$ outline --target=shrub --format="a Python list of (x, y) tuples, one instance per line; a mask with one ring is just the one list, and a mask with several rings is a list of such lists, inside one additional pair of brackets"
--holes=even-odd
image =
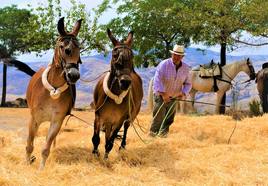
[(260, 105), (262, 105), (259, 103), (261, 102), (255, 99), (253, 99), (253, 100), (249, 102), (250, 114), (253, 116), (258, 116), (262, 115), (262, 113), (260, 109)]

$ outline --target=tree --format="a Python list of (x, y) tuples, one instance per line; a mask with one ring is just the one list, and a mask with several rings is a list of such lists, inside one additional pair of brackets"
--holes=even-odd
[(252, 46), (259, 46), (268, 45), (268, 1), (260, 0), (251, 0), (247, 3), (243, 4), (243, 7), (241, 9), (241, 13), (245, 18), (246, 24), (245, 31), (249, 33), (253, 36), (255, 36), (252, 38), (245, 39), (241, 40), (240, 38), (233, 37), (235, 38), (233, 38), (236, 42)]
[[(25, 39), (31, 31), (30, 29), (32, 25), (30, 20), (35, 17), (29, 10), (23, 9), (18, 9), (14, 4), (13, 6), (7, 7), (0, 9), (0, 61), (6, 58), (10, 58), (18, 53), (22, 53), (29, 52), (31, 47), (35, 45), (38, 39), (34, 40), (27, 40)], [(6, 94), (6, 81), (7, 67), (4, 63), (3, 68), (3, 80), (2, 97), (1, 106), (5, 106)]]
[[(239, 39), (242, 36), (241, 33), (248, 28), (249, 24), (247, 17), (242, 12), (250, 9), (247, 8), (251, 1), (237, 0), (205, 0), (203, 1), (195, 1), (194, 6), (192, 13), (192, 17), (194, 21), (192, 25), (195, 30), (197, 31), (193, 38), (194, 42), (204, 42), (205, 45), (212, 46), (218, 44), (220, 45), (220, 63), (222, 66), (226, 64), (226, 52), (229, 46), (230, 50), (237, 42), (233, 38), (234, 36)], [(221, 106), (220, 113), (225, 113), (225, 106)], [(221, 103), (223, 105), (225, 104), (225, 94)]]
[[(80, 31), (79, 37), (82, 42), (81, 43), (84, 47), (83, 52), (89, 52), (93, 49), (101, 50), (104, 48), (103, 39), (104, 35), (98, 33), (98, 20), (101, 9), (99, 9), (99, 14), (96, 13), (94, 18), (92, 18), (85, 8), (85, 4), (79, 4), (74, 0), (70, 0), (72, 7), (68, 10), (62, 10), (60, 6), (60, 0), (47, 0), (47, 6), (42, 4), (38, 7), (34, 9), (29, 7), (31, 9), (19, 9), (14, 5), (0, 9), (0, 60), (8, 60), (4, 58), (14, 58), (16, 55), (27, 52), (39, 52), (54, 48), (57, 36), (58, 36), (57, 27), (56, 28), (57, 22), (62, 15), (67, 15), (67, 21), (67, 25), (73, 25), (68, 23), (75, 22), (79, 19), (83, 18), (83, 25)], [(2, 99), (1, 106), (5, 106), (6, 94), (6, 81), (7, 67), (5, 63), (3, 66), (3, 80)], [(72, 30), (68, 26), (66, 30)], [(30, 12), (36, 12), (34, 14)]]
[[(133, 0), (122, 0), (118, 6), (117, 11), (120, 16), (111, 20), (107, 25), (103, 25), (104, 28), (108, 27), (119, 36), (123, 37), (128, 31), (133, 30), (135, 33), (134, 50), (138, 51), (135, 57), (135, 65), (139, 66), (143, 65), (154, 64), (157, 60), (169, 57), (170, 55), (169, 51), (174, 44), (177, 43), (188, 45), (190, 41), (190, 31), (186, 25), (186, 16), (183, 11), (185, 5), (183, 1), (171, 0), (168, 1), (164, 0), (137, 1)], [(104, 0), (103, 3), (106, 4), (106, 8), (110, 8), (107, 4), (107, 0)], [(180, 11), (180, 15), (176, 13)], [(114, 1), (116, 4), (118, 1)]]

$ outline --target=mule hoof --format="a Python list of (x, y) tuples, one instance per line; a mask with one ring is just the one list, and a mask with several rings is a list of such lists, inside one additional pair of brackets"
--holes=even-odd
[(29, 161), (30, 165), (31, 164), (36, 160), (36, 157), (35, 156), (31, 156), (30, 160)]
[(101, 156), (100, 155), (100, 152), (97, 150), (93, 150), (92, 153), (97, 157)]
[(36, 157), (34, 156), (30, 156), (32, 157), (26, 158), (26, 160), (28, 165), (32, 164), (36, 159)]
[(104, 160), (108, 160), (108, 153), (105, 153), (104, 158)]

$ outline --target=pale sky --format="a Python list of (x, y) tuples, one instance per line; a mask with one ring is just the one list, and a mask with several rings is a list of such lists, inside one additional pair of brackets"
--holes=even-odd
[[(230, 53), (227, 54), (232, 55), (268, 55), (268, 46), (258, 47), (252, 47), (244, 45), (243, 44), (240, 48)], [(38, 3), (41, 3), (46, 4), (47, 0), (0, 0), (0, 8), (11, 5), (11, 4), (15, 4), (20, 8), (27, 8), (27, 4), (31, 4), (34, 7), (38, 5)], [(90, 9), (95, 8), (103, 1), (101, 0), (81, 0), (77, 2), (80, 2), (86, 4), (88, 10), (92, 10)], [(115, 10), (111, 10), (104, 14), (100, 19), (100, 21), (105, 23), (106, 22), (116, 15)], [(219, 46), (211, 47), (207, 48), (209, 47), (204, 46), (201, 44), (194, 44), (190, 47), (197, 47), (199, 48), (212, 50), (218, 52), (220, 51)], [(37, 58), (35, 56), (27, 54), (26, 54), (19, 57), (20, 60), (32, 61), (32, 57)], [(71, 5), (68, 0), (61, 0), (61, 6), (65, 9), (70, 7)], [(49, 53), (40, 58), (48, 58), (50, 54)]]

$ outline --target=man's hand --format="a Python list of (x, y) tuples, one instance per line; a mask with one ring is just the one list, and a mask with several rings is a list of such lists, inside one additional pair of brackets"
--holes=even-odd
[(176, 96), (181, 99), (187, 98), (186, 97), (185, 93), (182, 92), (178, 92), (180, 93)]
[(163, 92), (164, 93), (160, 93), (161, 96), (165, 104), (166, 103), (170, 102), (170, 97), (167, 93)]

